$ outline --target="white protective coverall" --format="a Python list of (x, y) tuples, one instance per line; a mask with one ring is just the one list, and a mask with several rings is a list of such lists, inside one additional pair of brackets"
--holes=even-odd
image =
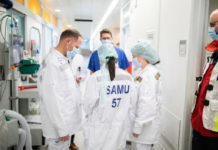
[(88, 71), (87, 66), (85, 63), (84, 59), (82, 55), (77, 53), (71, 61), (70, 59), (71, 63), (71, 64), (75, 78), (77, 78), (81, 77), (82, 79), (82, 81), (84, 81), (87, 75), (87, 69)]
[(40, 68), (39, 75), (38, 83), (40, 99), (40, 111), (42, 123), (43, 134), (47, 139), (49, 143), (49, 149), (55, 150), (58, 149), (64, 150), (69, 148), (70, 140), (65, 142), (59, 141), (58, 138), (63, 136), (75, 134), (79, 130), (81, 126), (81, 108), (80, 101), (81, 97), (80, 95), (80, 91), (73, 75), (73, 72), (69, 60), (58, 51), (54, 49), (50, 51), (50, 52), (42, 63)]
[(90, 76), (89, 81), (88, 79), (86, 91), (84, 97), (84, 107), (86, 114), (86, 122), (84, 126), (85, 144), (86, 150), (116, 150), (125, 148), (126, 141), (129, 130), (129, 114), (136, 104), (136, 92), (134, 92), (134, 83), (132, 77), (127, 72), (120, 69), (116, 67), (115, 79), (111, 82), (110, 80), (106, 82), (106, 93), (104, 98), (102, 99), (100, 95), (101, 79), (101, 70), (96, 72)]
[[(158, 140), (160, 135), (160, 126), (161, 98), (161, 88), (160, 75), (157, 70), (153, 65), (149, 64), (143, 69), (139, 69), (137, 73), (135, 74), (134, 79), (137, 91), (137, 97), (138, 97), (135, 114), (135, 118), (133, 122), (132, 121), (132, 126), (130, 134), (130, 139), (132, 142), (132, 150), (150, 150), (152, 146), (152, 144), (154, 144), (159, 141)], [(138, 138), (132, 136), (132, 133), (140, 134)]]

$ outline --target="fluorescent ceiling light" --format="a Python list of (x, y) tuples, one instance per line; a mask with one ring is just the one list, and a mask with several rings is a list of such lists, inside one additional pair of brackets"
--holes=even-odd
[(119, 0), (113, 0), (108, 8), (106, 12), (97, 26), (92, 34), (90, 39), (92, 40), (98, 32), (99, 31), (101, 27), (108, 18), (113, 10), (116, 6), (118, 4)]
[(67, 25), (68, 28), (71, 28), (73, 26), (71, 25)]
[(61, 12), (61, 10), (59, 9), (55, 9), (55, 12)]

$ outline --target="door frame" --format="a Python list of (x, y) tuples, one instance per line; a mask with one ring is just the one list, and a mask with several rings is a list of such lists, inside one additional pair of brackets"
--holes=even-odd
[(192, 137), (191, 116), (192, 111), (195, 104), (195, 100), (196, 98), (194, 94), (197, 87), (198, 86), (195, 80), (196, 77), (201, 75), (203, 71), (204, 62), (205, 58), (205, 52), (204, 48), (206, 44), (206, 40), (205, 38), (207, 33), (208, 19), (209, 1), (207, 0), (192, 0), (190, 24), (189, 30), (188, 59), (188, 64), (186, 74), (187, 72), (186, 88), (185, 103), (183, 123), (182, 131), (181, 133), (183, 138), (181, 143), (180, 146), (180, 150), (191, 150)]

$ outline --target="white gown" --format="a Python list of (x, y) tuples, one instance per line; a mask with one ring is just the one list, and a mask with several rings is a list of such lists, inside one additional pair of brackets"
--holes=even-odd
[(125, 148), (126, 141), (129, 130), (129, 119), (128, 121), (130, 113), (134, 110), (134, 106), (136, 102), (136, 95), (134, 91), (134, 85), (132, 77), (127, 72), (120, 69), (116, 66), (116, 75), (114, 80), (110, 82), (110, 80), (106, 82), (105, 96), (103, 99), (100, 95), (101, 79), (101, 70), (96, 72), (92, 75), (90, 77), (87, 83), (87, 87), (85, 92), (84, 101), (84, 106), (86, 114), (86, 119), (87, 119), (86, 123), (84, 127), (85, 141), (86, 150), (116, 150)]
[[(161, 106), (161, 84), (160, 75), (158, 71), (154, 66), (149, 64), (144, 69), (140, 69), (136, 74), (134, 77), (135, 83), (137, 89), (137, 93), (138, 97), (134, 121), (132, 122), (132, 126), (130, 134), (130, 141), (132, 141), (136, 145), (134, 150), (142, 150), (140, 149), (146, 150), (151, 148), (151, 145), (157, 143), (159, 139), (160, 135), (160, 128)], [(139, 138), (135, 138), (132, 134), (133, 132), (139, 134)], [(146, 146), (149, 148), (145, 149), (145, 147)], [(141, 146), (139, 145), (142, 144)]]
[(64, 136), (74, 134), (81, 128), (81, 104), (80, 100), (81, 98), (80, 91), (75, 80), (71, 66), (69, 60), (59, 52), (55, 49), (50, 51), (50, 52), (42, 63), (38, 75), (38, 84), (40, 99), (40, 111), (42, 123), (43, 134), (50, 142), (58, 145), (65, 142), (58, 141), (58, 138)]

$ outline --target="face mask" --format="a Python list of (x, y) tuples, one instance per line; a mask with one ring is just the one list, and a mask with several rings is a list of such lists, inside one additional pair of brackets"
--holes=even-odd
[(67, 53), (67, 57), (71, 59), (72, 60), (77, 53), (78, 53), (76, 48), (72, 48), (74, 49), (72, 51), (68, 51)]
[(113, 43), (109, 40), (102, 40), (102, 44), (105, 43)]
[(141, 63), (136, 59), (138, 58), (133, 58), (132, 61), (133, 66), (136, 68), (137, 68), (141, 67)]
[(208, 32), (210, 36), (213, 40), (218, 40), (218, 34), (216, 32), (214, 26), (212, 29), (211, 27), (208, 31)]

